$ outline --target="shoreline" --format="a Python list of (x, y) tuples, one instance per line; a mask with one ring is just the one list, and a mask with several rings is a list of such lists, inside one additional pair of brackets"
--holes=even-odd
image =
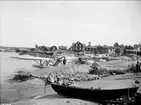
[[(7, 91), (5, 91), (1, 94), (5, 93), (4, 94), (3, 98), (2, 96), (3, 100), (2, 101), (6, 103), (10, 103), (14, 105), (15, 102), (12, 101), (17, 101), (17, 103), (22, 101), (23, 102), (25, 100), (30, 100), (28, 101), (32, 100), (33, 102), (34, 98), (38, 99), (38, 95), (40, 97), (41, 95), (41, 97), (45, 95), (46, 96), (44, 93), (44, 84), (42, 80), (36, 79), (32, 79), (24, 82), (20, 82), (12, 83), (12, 86), (10, 83), (10, 86), (9, 86)], [(59, 71), (66, 71), (67, 73), (71, 73), (79, 71), (86, 73), (88, 73), (89, 68), (90, 69), (89, 65), (84, 65), (71, 67), (73, 66), (69, 64), (64, 66), (62, 66), (60, 65), (56, 67), (45, 68), (45, 69), (32, 70), (31, 73), (35, 74), (33, 75), (44, 76), (46, 74), (48, 74), (52, 72)], [(56, 94), (53, 89), (49, 86), (48, 85), (47, 92), (48, 92), (47, 95)], [(117, 75), (113, 76), (105, 77), (101, 78), (106, 80), (111, 79), (114, 77), (114, 78), (119, 76)], [(123, 77), (125, 78), (117, 78), (120, 79), (127, 79), (131, 77), (128, 76)], [(131, 76), (132, 79), (135, 79), (136, 77), (135, 76)], [(141, 87), (140, 85), (139, 91), (141, 91)], [(14, 63), (17, 64), (17, 63), (18, 62)], [(139, 80), (140, 78), (140, 77), (138, 78)], [(6, 99), (4, 99), (5, 98), (6, 96)], [(10, 100), (5, 100), (8, 99)], [(132, 75), (131, 73), (130, 75)]]

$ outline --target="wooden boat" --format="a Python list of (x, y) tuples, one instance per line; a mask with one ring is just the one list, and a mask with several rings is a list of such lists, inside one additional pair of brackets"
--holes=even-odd
[(72, 86), (67, 86), (59, 85), (54, 83), (50, 85), (52, 86), (52, 87), (55, 91), (56, 92), (61, 95), (63, 95), (69, 97), (78, 98), (85, 99), (96, 100), (94, 101), (99, 100), (117, 100), (115, 99), (119, 98), (124, 95), (128, 97), (130, 97), (134, 96), (138, 88), (138, 87), (123, 88), (115, 89), (98, 89), (84, 88)]
[(81, 57), (79, 58), (78, 59), (81, 64), (85, 64), (87, 60), (88, 59), (84, 58)]

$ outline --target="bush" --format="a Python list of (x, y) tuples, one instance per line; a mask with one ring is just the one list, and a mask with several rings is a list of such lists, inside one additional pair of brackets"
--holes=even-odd
[(19, 72), (18, 70), (16, 74), (13, 75), (15, 76), (11, 79), (10, 80), (10, 81), (17, 82), (24, 82), (25, 81), (33, 78), (30, 72), (29, 72), (25, 70), (19, 70)]
[(96, 67), (95, 69), (91, 69), (89, 70), (89, 74), (98, 74), (98, 69)]
[(89, 70), (89, 74), (91, 74), (102, 75), (108, 72), (107, 71), (106, 69), (98, 69), (98, 67), (93, 67), (93, 68)]
[(126, 70), (118, 70), (120, 69), (114, 70), (108, 70), (96, 67), (91, 67), (90, 71), (89, 69), (89, 74), (104, 75), (102, 76), (107, 75), (115, 75), (113, 74), (117, 75), (124, 74), (126, 73)]
[(136, 69), (136, 68), (135, 64), (132, 64), (128, 65), (128, 67), (127, 72), (134, 73), (134, 72)]
[(109, 72), (108, 70), (109, 74), (113, 75), (114, 74), (118, 75), (125, 74), (126, 71), (124, 70), (109, 70)]

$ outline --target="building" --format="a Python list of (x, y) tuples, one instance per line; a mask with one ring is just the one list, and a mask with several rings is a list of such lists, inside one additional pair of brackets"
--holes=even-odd
[(141, 57), (141, 51), (137, 49), (132, 49), (134, 50), (130, 49), (124, 49), (123, 55), (124, 54), (133, 54), (140, 55)]
[(36, 51), (56, 51), (57, 49), (57, 47), (55, 46), (47, 47), (49, 46), (36, 46), (35, 50), (36, 48)]
[(72, 44), (72, 45), (69, 49), (69, 51), (78, 52), (84, 52), (84, 44), (83, 44), (78, 41), (77, 42)]
[(136, 49), (141, 51), (141, 44), (135, 44), (134, 47), (134, 49)]
[(97, 49), (95, 46), (91, 46), (91, 42), (90, 41), (86, 47), (86, 45), (84, 46), (85, 52), (86, 53), (96, 53)]
[(107, 46), (97, 46), (97, 53), (102, 54), (104, 54), (108, 53), (109, 49)]
[(88, 53), (96, 53), (97, 49), (95, 46), (85, 46), (85, 52)]
[(6, 50), (7, 49), (0, 48), (0, 52), (5, 52)]
[(55, 46), (51, 46), (51, 48), (50, 46), (48, 50), (51, 51), (56, 51), (57, 49), (57, 47)]
[(103, 54), (108, 53), (108, 49), (109, 50), (107, 46), (92, 46), (90, 41), (88, 44), (88, 45), (83, 44), (78, 41), (78, 42), (72, 44), (72, 45), (69, 49), (69, 51), (78, 52), (84, 52), (88, 54), (97, 54), (95, 53)]
[(91, 46), (91, 45), (90, 41), (88, 45), (83, 44), (78, 41), (78, 42), (72, 44), (72, 45), (69, 49), (69, 51), (80, 52), (91, 53), (95, 53), (96, 51), (96, 47), (95, 46)]
[(58, 49), (61, 50), (67, 50), (67, 46), (65, 46), (61, 45), (63, 46), (58, 46)]
[(115, 52), (115, 47), (111, 46), (109, 46), (108, 49), (108, 53), (110, 54), (114, 54)]
[(130, 46), (125, 46), (123, 53), (124, 54), (130, 54), (141, 55), (141, 44), (135, 44), (133, 47), (129, 45)]

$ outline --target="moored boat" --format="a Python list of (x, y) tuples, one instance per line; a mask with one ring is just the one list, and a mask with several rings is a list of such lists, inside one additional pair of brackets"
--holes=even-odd
[(133, 97), (135, 94), (138, 88), (139, 87), (131, 87), (125, 88), (109, 89), (103, 89), (97, 88), (99, 89), (88, 88), (84, 88), (73, 86), (69, 86), (59, 85), (54, 83), (50, 85), (52, 86), (52, 87), (55, 91), (56, 92), (61, 95), (68, 96), (66, 97), (80, 98), (84, 99), (97, 100), (116, 100), (116, 99), (121, 97), (122, 96)]
[(85, 64), (87, 60), (86, 58), (81, 57), (79, 58), (78, 59), (81, 64)]

